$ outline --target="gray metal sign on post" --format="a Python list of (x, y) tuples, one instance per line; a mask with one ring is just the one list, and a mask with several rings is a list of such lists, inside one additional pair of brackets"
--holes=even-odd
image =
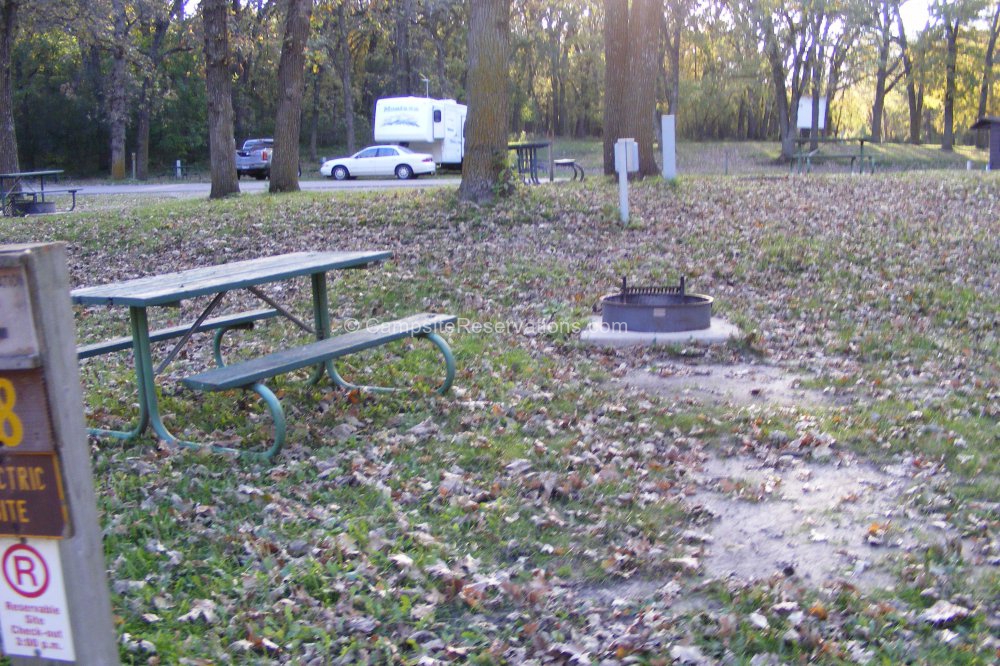
[(15, 666), (67, 663), (118, 665), (117, 637), (114, 632), (83, 412), (64, 245), (58, 244), (0, 245), (0, 635), (3, 651)]

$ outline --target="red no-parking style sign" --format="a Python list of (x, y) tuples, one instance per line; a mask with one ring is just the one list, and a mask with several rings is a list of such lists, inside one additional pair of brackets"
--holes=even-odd
[(68, 661), (75, 661), (68, 608), (64, 586), (58, 542), (49, 540), (36, 540), (29, 543), (13, 539), (0, 539), (0, 630), (2, 637), (4, 655), (34, 657)]

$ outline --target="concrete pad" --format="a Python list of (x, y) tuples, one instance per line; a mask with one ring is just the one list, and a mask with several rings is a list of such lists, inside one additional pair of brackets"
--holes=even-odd
[(713, 317), (709, 328), (700, 330), (670, 333), (631, 332), (616, 330), (604, 326), (600, 317), (595, 317), (581, 335), (581, 341), (595, 346), (620, 347), (639, 345), (657, 345), (712, 344), (724, 343), (730, 339), (741, 335), (739, 328), (721, 318)]

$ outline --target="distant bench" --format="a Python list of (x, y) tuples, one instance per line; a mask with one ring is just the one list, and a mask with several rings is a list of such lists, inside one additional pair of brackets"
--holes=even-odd
[(50, 184), (58, 181), (58, 177), (64, 172), (60, 169), (45, 169), (32, 171), (0, 173), (0, 211), (4, 216), (49, 213), (56, 212), (55, 202), (49, 199), (50, 195), (71, 195), (71, 205), (68, 211), (76, 208), (76, 193), (82, 188), (45, 188), (47, 179)]
[(558, 167), (571, 168), (573, 171), (572, 180), (574, 181), (578, 179), (582, 182), (585, 178), (585, 173), (583, 168), (576, 163), (575, 159), (569, 158), (564, 158), (553, 160), (554, 166)]
[[(811, 172), (812, 165), (827, 162), (849, 162), (850, 172), (854, 172), (855, 163), (858, 165), (858, 174), (863, 173), (867, 164), (869, 173), (875, 173), (874, 155), (865, 153), (865, 143), (870, 143), (871, 138), (866, 136), (856, 137), (801, 137), (795, 140), (798, 148), (790, 165), (791, 172), (806, 173)], [(834, 153), (827, 153), (821, 152), (820, 148), (829, 144), (857, 145), (857, 151)], [(807, 144), (812, 150), (806, 149)]]
[(810, 173), (812, 168), (813, 164), (821, 164), (825, 162), (849, 162), (850, 173), (854, 172), (855, 164), (858, 164), (858, 173), (864, 173), (866, 162), (870, 173), (874, 174), (875, 170), (874, 156), (861, 154), (830, 154), (822, 153), (818, 151), (813, 151), (796, 153), (790, 165), (791, 171), (799, 173)]

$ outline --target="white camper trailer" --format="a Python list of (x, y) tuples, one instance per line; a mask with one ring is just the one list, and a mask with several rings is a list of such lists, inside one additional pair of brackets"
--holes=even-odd
[(430, 153), (438, 164), (461, 166), (464, 154), (464, 129), (467, 107), (450, 99), (443, 100), (413, 97), (381, 98), (375, 104), (374, 137), (375, 143), (394, 143), (404, 145), (417, 152)]

